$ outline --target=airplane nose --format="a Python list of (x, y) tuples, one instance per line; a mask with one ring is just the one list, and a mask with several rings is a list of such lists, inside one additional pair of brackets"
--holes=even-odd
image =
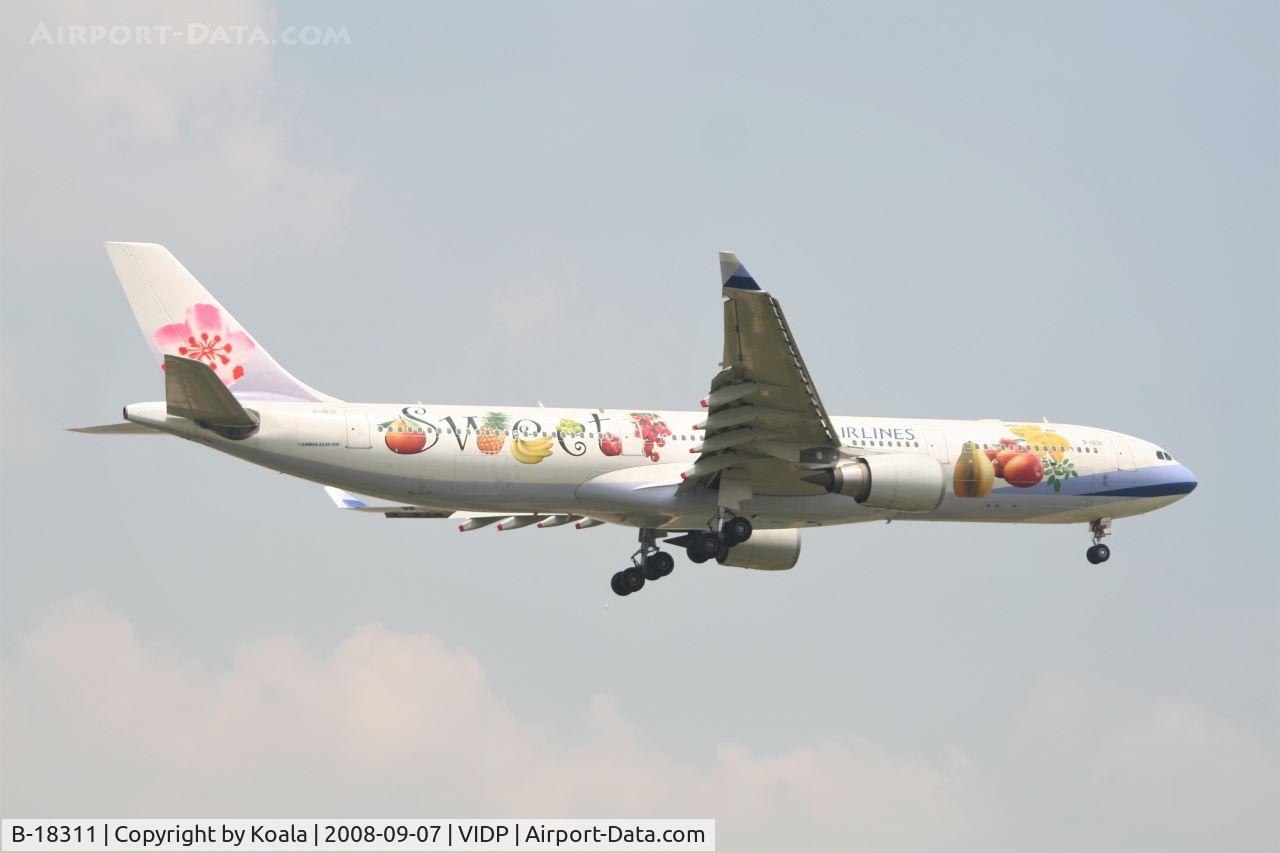
[(1179, 499), (1191, 493), (1198, 486), (1198, 480), (1188, 467), (1178, 464), (1165, 469), (1165, 488), (1167, 494), (1175, 495)]

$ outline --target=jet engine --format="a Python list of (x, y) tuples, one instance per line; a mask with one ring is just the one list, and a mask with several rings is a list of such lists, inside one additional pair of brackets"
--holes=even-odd
[(930, 456), (900, 453), (892, 453), (865, 457), (804, 479), (823, 487), (830, 492), (847, 496), (866, 506), (906, 512), (927, 512), (937, 507), (941, 502), (945, 489), (945, 478), (941, 464)]
[(792, 568), (798, 560), (800, 549), (800, 531), (796, 529), (756, 529), (747, 541), (730, 548), (723, 557), (718, 557), (717, 561), (722, 565), (761, 570), (787, 570)]

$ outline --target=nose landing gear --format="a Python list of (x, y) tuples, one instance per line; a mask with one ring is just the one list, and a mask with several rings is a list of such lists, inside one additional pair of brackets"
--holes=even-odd
[(1101, 542), (1103, 538), (1110, 535), (1111, 519), (1104, 519), (1090, 521), (1090, 531), (1092, 535), (1094, 544), (1087, 550), (1086, 557), (1091, 564), (1100, 564), (1108, 560), (1110, 555), (1110, 548)]

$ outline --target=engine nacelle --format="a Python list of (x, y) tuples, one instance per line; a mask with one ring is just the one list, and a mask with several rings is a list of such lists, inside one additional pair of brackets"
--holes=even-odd
[(900, 453), (891, 453), (865, 457), (806, 479), (824, 487), (830, 492), (854, 498), (859, 503), (868, 506), (906, 512), (928, 512), (940, 504), (945, 491), (945, 478), (941, 464), (930, 456)]
[(800, 549), (800, 531), (796, 529), (756, 529), (746, 542), (730, 548), (725, 556), (716, 560), (722, 565), (761, 570), (787, 570), (792, 568), (798, 560)]

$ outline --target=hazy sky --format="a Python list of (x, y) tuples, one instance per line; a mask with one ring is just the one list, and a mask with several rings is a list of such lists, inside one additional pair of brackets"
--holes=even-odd
[[(1274, 849), (1280, 836), (1280, 603), (1270, 462), (1280, 423), (1277, 329), (1280, 276), (1280, 13), (1275, 3), (493, 4), (246, 4), (3, 5), (3, 517), (3, 813), (42, 816), (716, 816), (723, 850), (789, 847)], [(782, 302), (827, 406), (834, 414), (1061, 420), (1123, 430), (1161, 443), (1198, 475), (1200, 488), (1173, 508), (1116, 523), (1107, 565), (1088, 565), (1086, 528), (897, 523), (806, 532), (800, 565), (780, 575), (687, 563), (642, 595), (618, 601), (607, 583), (634, 547), (634, 532), (615, 528), (458, 534), (452, 525), (338, 513), (320, 489), (168, 438), (86, 437), (63, 428), (115, 420), (123, 403), (162, 398), (161, 384), (100, 241), (164, 242), (300, 379), (347, 400), (692, 408), (715, 371), (721, 345), (717, 249), (732, 249)], [(38, 24), (344, 26), (351, 44), (323, 47), (30, 45)]]

